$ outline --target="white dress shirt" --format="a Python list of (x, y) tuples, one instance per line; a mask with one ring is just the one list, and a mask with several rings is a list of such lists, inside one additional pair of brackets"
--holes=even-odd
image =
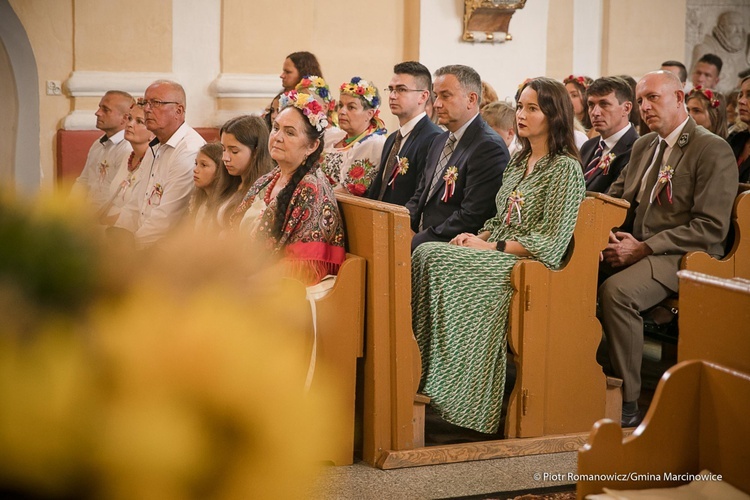
[(124, 139), (124, 129), (109, 137), (103, 136), (94, 142), (90, 148), (84, 168), (72, 187), (71, 194), (75, 196), (86, 197), (97, 211), (110, 200), (110, 186), (120, 165), (126, 161), (132, 150), (130, 143)]
[(142, 179), (140, 196), (134, 196), (123, 207), (115, 227), (121, 227), (134, 233), (137, 246), (141, 248), (149, 246), (163, 238), (171, 228), (178, 224), (186, 212), (194, 185), (193, 174), (196, 154), (206, 141), (191, 127), (184, 122), (165, 144), (161, 144), (155, 139), (150, 145), (140, 167)]

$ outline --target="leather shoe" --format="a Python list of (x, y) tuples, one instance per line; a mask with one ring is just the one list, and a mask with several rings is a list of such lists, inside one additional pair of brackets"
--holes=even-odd
[(642, 422), (643, 418), (640, 411), (636, 410), (635, 414), (627, 414), (623, 411), (621, 418), (621, 427), (624, 428), (636, 427)]

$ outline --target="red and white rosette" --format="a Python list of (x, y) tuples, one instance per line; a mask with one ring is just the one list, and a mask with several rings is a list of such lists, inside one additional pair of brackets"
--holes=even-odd
[(404, 157), (399, 157), (397, 154), (396, 159), (396, 164), (393, 171), (390, 181), (388, 182), (388, 186), (392, 186), (392, 188), (395, 188), (395, 181), (398, 175), (405, 175), (409, 169), (409, 165), (408, 158)]
[(652, 190), (650, 197), (650, 203), (653, 203), (654, 199), (661, 205), (659, 195), (661, 191), (661, 186), (666, 184), (667, 199), (671, 205), (673, 203), (672, 190), (672, 179), (674, 172), (673, 166), (665, 165), (659, 171), (657, 180)]
[(513, 191), (508, 199), (508, 209), (506, 219), (506, 224), (511, 226), (512, 217), (514, 213), (517, 215), (517, 224), (522, 224), (522, 218), (521, 209), (524, 204), (524, 199), (523, 194), (519, 191)]
[(445, 187), (443, 197), (440, 199), (444, 202), (447, 202), (453, 195), (455, 191), (455, 187), (458, 176), (458, 170), (456, 166), (452, 166), (447, 168), (443, 177), (443, 179), (445, 182)]

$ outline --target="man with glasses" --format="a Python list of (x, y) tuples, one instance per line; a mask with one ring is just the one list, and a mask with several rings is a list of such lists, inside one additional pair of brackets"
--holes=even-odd
[(508, 150), (503, 140), (479, 115), (479, 103), (481, 99), (481, 78), (473, 68), (461, 65), (452, 65), (440, 68), (435, 72), (434, 89), (435, 97), (434, 108), (438, 114), (439, 124), (445, 126), (447, 131), (435, 138), (430, 146), (423, 174), (414, 195), (405, 206), (410, 212), (412, 229), (417, 233), (412, 240), (412, 251), (421, 243), (432, 241), (448, 242), (457, 235), (465, 232), (476, 233), (488, 219), (496, 214), (495, 197), (502, 183), (502, 176), (509, 159)]
[(123, 208), (115, 227), (124, 229), (134, 234), (136, 245), (139, 249), (152, 245), (161, 239), (180, 221), (187, 209), (193, 186), (193, 173), (195, 157), (205, 141), (197, 132), (185, 123), (186, 99), (184, 88), (176, 82), (165, 80), (157, 80), (148, 87), (143, 98), (137, 102), (144, 109), (146, 126), (156, 137), (151, 142), (140, 167), (145, 178), (140, 184), (140, 189)]
[(425, 111), (425, 107), (429, 99), (432, 87), (431, 74), (425, 66), (418, 62), (408, 61), (394, 65), (394, 74), (384, 94), (388, 96), (390, 110), (399, 119), (399, 129), (388, 137), (385, 143), (378, 172), (370, 188), (368, 196), (373, 199), (404, 206), (414, 194), (423, 171), (429, 147), (435, 137), (441, 133), (441, 129), (430, 120)]
[(110, 185), (118, 168), (125, 162), (132, 149), (130, 143), (124, 139), (124, 135), (129, 116), (130, 108), (134, 101), (131, 95), (125, 92), (117, 90), (111, 90), (106, 92), (100, 101), (96, 113), (96, 128), (104, 132), (103, 136), (94, 142), (89, 151), (84, 168), (72, 187), (72, 195), (87, 198), (92, 204), (95, 210), (99, 210), (109, 199), (109, 193)]

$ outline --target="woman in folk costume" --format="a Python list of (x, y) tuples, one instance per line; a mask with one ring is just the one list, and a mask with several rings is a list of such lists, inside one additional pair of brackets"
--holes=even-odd
[(366, 194), (377, 172), (380, 162), (387, 131), (383, 122), (379, 117), (379, 108), (381, 101), (378, 91), (372, 83), (355, 76), (350, 82), (341, 85), (338, 112), (338, 122), (340, 129), (332, 128), (325, 132), (325, 147), (320, 167), (336, 190), (362, 196)]
[(513, 291), (510, 281), (511, 269), (520, 258), (536, 259), (552, 269), (559, 266), (572, 236), (580, 203), (585, 196), (585, 186), (573, 136), (573, 106), (562, 83), (546, 78), (537, 78), (524, 83), (517, 105), (516, 129), (522, 148), (513, 158), (504, 173), (502, 186), (496, 197), (497, 215), (488, 220), (477, 235), (466, 233), (456, 236), (449, 244), (433, 242), (419, 245), (412, 256), (412, 293), (413, 327), (421, 352), (423, 367), (421, 390), (430, 397), (433, 408), (448, 422), (484, 433), (496, 433), (499, 427), (505, 379), (507, 319)]
[(313, 95), (290, 91), (281, 98), (281, 110), (273, 123), (268, 142), (271, 157), (277, 165), (269, 173), (259, 178), (250, 189), (230, 220), (231, 225), (239, 228), (240, 235), (257, 244), (256, 250), (266, 249), (282, 259), (286, 273), (300, 279), (308, 285), (316, 284), (327, 275), (335, 275), (345, 258), (344, 235), (341, 220), (333, 190), (317, 165), (323, 147), (322, 136), (327, 124), (326, 110)]

